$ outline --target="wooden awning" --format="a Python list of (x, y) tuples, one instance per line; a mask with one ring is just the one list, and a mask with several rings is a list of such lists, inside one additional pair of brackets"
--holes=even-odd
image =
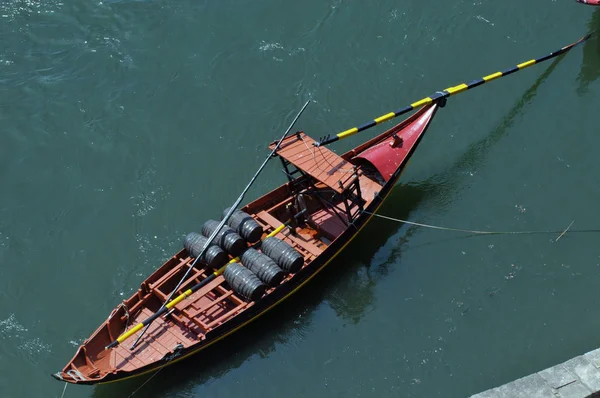
[[(339, 183), (341, 181), (343, 185), (352, 177), (354, 170), (354, 166), (324, 146), (317, 147), (313, 145), (314, 140), (302, 132), (300, 132), (285, 138), (276, 153), (302, 171), (339, 193), (343, 193)], [(276, 143), (272, 143), (269, 147), (272, 151)]]

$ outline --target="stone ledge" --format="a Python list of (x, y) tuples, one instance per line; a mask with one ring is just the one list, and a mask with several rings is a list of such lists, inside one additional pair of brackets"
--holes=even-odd
[(600, 349), (596, 349), (558, 365), (548, 368), (533, 374), (503, 385), (471, 396), (470, 398), (574, 398), (583, 398), (600, 397)]

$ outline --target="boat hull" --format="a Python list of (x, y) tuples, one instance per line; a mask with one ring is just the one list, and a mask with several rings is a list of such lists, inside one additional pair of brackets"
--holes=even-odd
[[(292, 295), (330, 264), (357, 235), (373, 216), (365, 214), (364, 218), (356, 222), (358, 230), (347, 236), (342, 236), (323, 253), (323, 257), (331, 252), (329, 260), (315, 260), (308, 266), (304, 268), (287, 284), (263, 299), (254, 306), (220, 328), (208, 334), (205, 343), (200, 343), (183, 351), (175, 358), (162, 361), (146, 368), (141, 368), (137, 371), (125, 376), (119, 374), (109, 375), (101, 382), (87, 381), (78, 381), (77, 384), (105, 384), (140, 376), (154, 371), (192, 356), (239, 330), (269, 311)], [(365, 211), (374, 213), (381, 205), (390, 192), (391, 186), (380, 193), (381, 198)]]
[[(172, 353), (146, 366), (140, 367), (132, 371), (116, 371), (105, 375), (100, 379), (84, 379), (79, 380), (66, 377), (64, 372), (53, 375), (57, 379), (77, 384), (103, 384), (123, 380), (142, 375), (172, 364), (198, 353), (255, 320), (296, 292), (303, 286), (322, 271), (357, 235), (360, 231), (369, 221), (393, 189), (406, 165), (428, 128), (431, 121), (438, 109), (438, 104), (433, 104), (422, 109), (406, 120), (384, 133), (346, 153), (341, 157), (348, 160), (359, 159), (361, 154), (381, 137), (395, 130), (399, 131), (406, 127), (411, 127), (415, 121), (424, 122), (421, 130), (408, 145), (401, 161), (397, 163), (395, 171), (388, 174), (385, 183), (365, 208), (354, 220), (351, 225), (326, 247), (321, 254), (297, 272), (294, 276), (246, 309), (226, 322), (206, 333), (203, 340), (195, 344)], [(265, 198), (279, 190), (286, 189), (288, 184), (285, 184), (244, 207), (251, 208)], [(390, 154), (395, 153), (397, 149), (389, 145)], [(386, 155), (379, 148), (378, 157)], [(96, 333), (103, 327), (101, 326)]]

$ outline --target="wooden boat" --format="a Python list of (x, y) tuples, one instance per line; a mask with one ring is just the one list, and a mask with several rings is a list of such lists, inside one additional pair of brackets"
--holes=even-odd
[[(53, 374), (56, 379), (77, 384), (91, 384), (111, 382), (143, 374), (173, 363), (200, 351), (251, 322), (295, 292), (324, 268), (357, 234), (388, 195), (430, 124), (440, 105), (435, 102), (420, 109), (409, 118), (367, 142), (340, 156), (323, 146), (314, 146), (315, 141), (303, 132), (298, 132), (285, 138), (275, 153), (281, 159), (288, 182), (239, 209), (258, 224), (261, 238), (278, 231), (275, 238), (288, 244), (300, 260), (295, 268), (288, 265), (270, 285), (244, 290), (245, 286), (234, 288), (236, 284), (262, 284), (253, 273), (242, 282), (226, 280), (227, 271), (173, 307), (166, 317), (160, 317), (151, 324), (135, 349), (130, 350), (130, 344), (106, 348), (114, 339), (158, 310), (194, 260), (190, 243), (147, 278), (134, 295), (117, 306), (100, 326), (78, 349), (74, 356), (61, 371)], [(202, 264), (192, 271), (177, 293), (182, 292), (213, 274), (213, 270)], [(247, 267), (235, 266), (248, 270), (243, 253), (241, 263)], [(286, 220), (292, 220), (284, 229), (280, 228)], [(264, 253), (266, 246), (258, 245)], [(256, 247), (244, 242), (245, 247)], [(286, 264), (276, 263), (281, 269)], [(131, 337), (133, 342), (139, 332)]]
[[(202, 235), (193, 232), (187, 236), (182, 249), (146, 279), (134, 295), (117, 306), (91, 336), (83, 342), (73, 357), (60, 372), (53, 374), (56, 379), (75, 384), (92, 384), (113, 382), (154, 371), (197, 353), (243, 327), (294, 293), (316, 275), (341, 252), (367, 223), (391, 191), (428, 128), (439, 107), (443, 107), (447, 98), (561, 55), (589, 39), (588, 35), (543, 57), (525, 62), (506, 70), (446, 89), (332, 137), (328, 136), (317, 142), (301, 131), (270, 145), (273, 157), (279, 157), (289, 181), (238, 210), (228, 210), (221, 223), (209, 220), (202, 226)], [(412, 116), (383, 133), (340, 156), (323, 146), (417, 109)], [(134, 348), (123, 344), (128, 337), (139, 342)], [(244, 192), (264, 167), (265, 161)], [(243, 196), (243, 192), (233, 207), (237, 208)], [(225, 221), (229, 227), (221, 229)]]

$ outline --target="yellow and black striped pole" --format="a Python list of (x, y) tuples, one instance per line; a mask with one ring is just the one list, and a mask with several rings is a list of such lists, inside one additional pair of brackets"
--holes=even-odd
[(511, 74), (531, 66), (556, 57), (567, 52), (577, 45), (585, 41), (591, 37), (590, 33), (577, 41), (545, 56), (525, 62), (519, 64), (502, 72), (497, 72), (476, 80), (470, 82), (447, 88), (445, 90), (436, 92), (434, 95), (424, 98), (394, 112), (388, 113), (357, 127), (352, 128), (339, 133), (334, 136), (328, 135), (322, 138), (313, 145), (318, 146), (326, 145), (368, 129), (384, 122), (411, 111), (417, 108), (468, 90), (479, 86), (491, 81)]

